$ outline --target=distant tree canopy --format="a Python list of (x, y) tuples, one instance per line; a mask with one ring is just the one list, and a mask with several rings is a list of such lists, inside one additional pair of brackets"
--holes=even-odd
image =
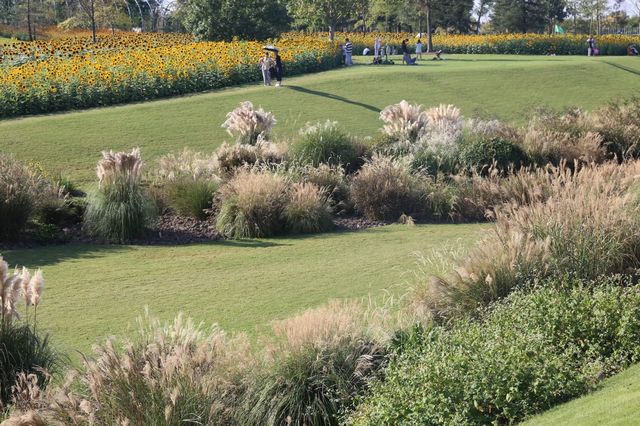
[(200, 40), (229, 40), (235, 37), (243, 39), (263, 39), (276, 36), (289, 28), (290, 18), (285, 4), (276, 0), (184, 0), (179, 3), (177, 15), (187, 31), (192, 33)]

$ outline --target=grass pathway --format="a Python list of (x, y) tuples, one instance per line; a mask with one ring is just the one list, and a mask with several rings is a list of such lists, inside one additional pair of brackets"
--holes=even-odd
[(111, 334), (122, 334), (147, 305), (153, 314), (169, 320), (181, 311), (199, 321), (219, 323), (225, 330), (255, 333), (263, 328), (273, 319), (284, 318), (310, 307), (321, 305), (330, 299), (372, 297), (379, 301), (385, 293), (396, 296), (405, 293), (417, 252), (427, 254), (445, 247), (457, 248), (471, 244), (488, 225), (466, 225), (424, 225), (412, 227), (397, 225), (357, 232), (348, 232), (259, 240), (233, 241), (177, 246), (106, 246), (70, 245), (8, 251), (2, 253), (9, 263), (43, 268), (46, 284), (44, 302), (38, 314), (40, 326), (52, 332), (55, 342), (66, 351), (78, 350), (87, 351), (93, 343)]
[(94, 109), (85, 111), (0, 121), (0, 150), (11, 152), (23, 159), (40, 161), (46, 169), (85, 181), (93, 180), (95, 163), (103, 149), (127, 150), (140, 145), (145, 159), (150, 160), (164, 153), (181, 150), (185, 147), (211, 152), (228, 137), (220, 126), (226, 114), (241, 101), (248, 100), (275, 113), (277, 136), (285, 138), (294, 134), (308, 121), (332, 119), (338, 121), (354, 134), (364, 136), (375, 134), (380, 125), (378, 110), (403, 99), (428, 105), (452, 103), (462, 108), (464, 114), (498, 118), (519, 123), (526, 122), (535, 107), (561, 108), (573, 105), (591, 109), (610, 101), (640, 91), (640, 59), (629, 57), (563, 57), (484, 55), (450, 55), (446, 61), (425, 61), (414, 67), (400, 65), (375, 67), (365, 65), (287, 79), (283, 88), (265, 88), (258, 85), (239, 87), (208, 93), (124, 106)]

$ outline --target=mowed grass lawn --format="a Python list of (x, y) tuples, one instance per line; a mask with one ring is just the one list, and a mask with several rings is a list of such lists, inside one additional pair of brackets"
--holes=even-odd
[(604, 381), (598, 391), (555, 408), (522, 424), (522, 426), (555, 426), (559, 425), (568, 426), (635, 426), (640, 424), (640, 365), (635, 365), (627, 370)]
[(145, 103), (68, 113), (0, 121), (0, 150), (12, 152), (21, 159), (40, 161), (46, 169), (86, 182), (94, 179), (94, 165), (104, 149), (128, 150), (139, 145), (146, 160), (186, 147), (210, 152), (229, 138), (220, 126), (226, 114), (242, 101), (248, 100), (275, 113), (278, 122), (276, 129), (277, 136), (284, 139), (295, 134), (308, 121), (332, 119), (339, 122), (353, 134), (361, 136), (374, 135), (380, 126), (379, 110), (402, 99), (427, 105), (451, 103), (461, 107), (464, 114), (496, 118), (518, 123), (525, 123), (536, 107), (562, 108), (573, 105), (591, 109), (610, 101), (640, 92), (640, 59), (629, 57), (562, 57), (483, 55), (448, 55), (445, 61), (425, 61), (416, 66), (358, 66), (287, 79), (283, 88), (265, 88), (258, 84), (208, 93)]
[(42, 267), (46, 283), (44, 301), (38, 313), (39, 327), (51, 331), (56, 344), (67, 352), (75, 350), (87, 351), (92, 344), (111, 334), (123, 334), (147, 305), (153, 314), (169, 320), (180, 311), (207, 324), (217, 322), (227, 331), (245, 331), (252, 334), (263, 330), (271, 320), (288, 317), (307, 308), (320, 305), (331, 299), (372, 297), (377, 302), (388, 296), (401, 296), (415, 280), (410, 272), (415, 269), (416, 253), (427, 255), (445, 248), (458, 249), (472, 243), (488, 225), (424, 225), (412, 227), (397, 225), (360, 231), (261, 240), (231, 241), (179, 246), (117, 246), (71, 245), (7, 251), (2, 253), (11, 265), (24, 265), (30, 268)]

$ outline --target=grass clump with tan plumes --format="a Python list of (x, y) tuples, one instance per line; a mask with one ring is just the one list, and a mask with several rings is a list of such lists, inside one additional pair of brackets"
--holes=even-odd
[(247, 167), (261, 167), (274, 168), (285, 161), (286, 157), (286, 150), (284, 146), (266, 141), (257, 141), (255, 145), (243, 144), (224, 144), (217, 149), (214, 156), (214, 165), (219, 174), (224, 177), (231, 176), (238, 168)]
[(252, 366), (251, 350), (248, 340), (242, 336), (230, 338), (216, 326), (207, 329), (180, 315), (171, 323), (163, 323), (147, 314), (138, 320), (138, 337), (119, 344), (112, 339), (94, 347), (92, 356), (84, 357), (83, 368), (71, 372), (67, 380), (51, 397), (51, 411), (56, 419), (67, 424), (115, 424), (182, 425), (186, 422), (213, 425), (236, 424), (233, 420), (237, 413), (237, 406), (244, 391), (243, 377), (249, 377)]
[[(532, 280), (555, 276), (568, 276), (583, 279), (593, 279), (615, 273), (623, 273), (638, 266), (640, 259), (640, 201), (638, 190), (640, 183), (640, 160), (619, 165), (614, 163), (585, 167), (570, 175), (558, 169), (546, 188), (540, 188), (541, 193), (550, 194), (527, 204), (507, 203), (495, 210), (496, 225), (494, 230), (457, 262), (454, 271), (429, 279), (414, 297), (415, 303), (436, 318), (455, 316), (472, 312), (476, 309), (504, 297), (520, 285)], [(541, 176), (534, 174), (533, 179), (537, 181)]]
[[(33, 275), (25, 268), (10, 271), (7, 263), (0, 255), (0, 410), (5, 408), (10, 404), (16, 404), (16, 399), (20, 400), (22, 392), (26, 386), (21, 386), (17, 381), (19, 377), (29, 378), (30, 383), (35, 381), (40, 388), (46, 387), (49, 375), (55, 373), (61, 365), (61, 358), (51, 346), (48, 335), (43, 336), (36, 330), (38, 308), (41, 303), (44, 289), (44, 281), (42, 273), (39, 269)], [(24, 303), (23, 317), (19, 316), (18, 307)]]
[(255, 424), (278, 425), (283, 424), (306, 425), (338, 425), (341, 417), (353, 407), (356, 397), (363, 395), (372, 379), (378, 375), (386, 359), (386, 350), (371, 324), (367, 324), (368, 316), (362, 306), (351, 302), (333, 302), (322, 307), (308, 310), (298, 316), (274, 323), (275, 342), (266, 348), (270, 355), (247, 395), (242, 417), (242, 424)]
[(230, 238), (249, 238), (273, 236), (283, 232), (284, 228), (283, 212), (288, 198), (288, 183), (284, 177), (265, 171), (260, 171), (241, 169), (225, 184), (219, 189), (219, 210), (216, 220), (216, 225), (219, 231)]
[(252, 103), (248, 101), (244, 101), (235, 109), (227, 114), (226, 119), (222, 126), (234, 138), (236, 143), (254, 145), (259, 141), (268, 139), (271, 132), (276, 123), (276, 119), (271, 112), (266, 112), (261, 108), (255, 109)]
[(106, 151), (97, 166), (98, 188), (90, 197), (84, 220), (84, 228), (90, 235), (111, 241), (122, 242), (142, 236), (155, 211), (142, 186), (142, 176), (143, 162), (141, 158), (139, 149), (134, 149), (131, 153)]
[(325, 192), (313, 183), (293, 183), (288, 192), (288, 199), (283, 214), (285, 220), (289, 231), (293, 233), (316, 233), (323, 232), (333, 229), (333, 224), (330, 212), (330, 205), (329, 200)]

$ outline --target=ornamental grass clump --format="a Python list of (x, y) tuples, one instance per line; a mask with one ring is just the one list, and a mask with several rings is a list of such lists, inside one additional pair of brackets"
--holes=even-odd
[(429, 123), (429, 118), (426, 113), (422, 110), (422, 105), (413, 105), (402, 99), (400, 103), (388, 106), (380, 112), (380, 119), (384, 122), (382, 132), (393, 140), (399, 143), (414, 143), (423, 132)]
[(403, 157), (398, 159), (375, 154), (352, 179), (350, 190), (352, 199), (356, 209), (370, 219), (396, 221), (403, 214), (419, 217), (424, 214), (427, 204), (426, 177), (412, 172), (409, 161)]
[(106, 151), (102, 153), (103, 157), (98, 163), (96, 172), (98, 177), (98, 189), (91, 195), (85, 215), (84, 229), (91, 235), (111, 241), (122, 242), (142, 236), (154, 213), (154, 208), (144, 192), (141, 181), (143, 164), (139, 149), (134, 149), (131, 153)]
[(284, 177), (265, 171), (241, 169), (219, 190), (219, 210), (216, 220), (216, 225), (219, 231), (230, 238), (248, 238), (274, 236), (285, 230), (283, 214), (288, 198), (288, 183)]
[[(14, 387), (19, 373), (35, 376), (43, 389), (48, 382), (45, 377), (56, 372), (60, 365), (61, 358), (51, 346), (47, 335), (41, 336), (36, 330), (38, 308), (41, 303), (44, 289), (44, 279), (41, 271), (37, 270), (33, 275), (25, 268), (11, 272), (6, 261), (0, 255), (0, 410), (10, 404), (15, 397)], [(25, 303), (22, 320), (17, 309), (21, 303)]]
[(296, 181), (312, 183), (322, 189), (328, 198), (329, 203), (334, 213), (347, 212), (353, 210), (353, 205), (350, 199), (349, 184), (344, 168), (333, 165), (321, 164), (316, 167), (310, 165), (300, 166), (291, 165), (287, 172), (292, 179)]
[(138, 337), (119, 344), (111, 339), (93, 348), (93, 355), (84, 359), (82, 368), (74, 371), (67, 381), (53, 394), (51, 408), (54, 417), (65, 424), (100, 424), (181, 425), (187, 423), (214, 425), (238, 424), (233, 420), (238, 411), (236, 407), (244, 390), (244, 377), (250, 377), (253, 366), (249, 341), (242, 336), (230, 338), (216, 326), (207, 329), (180, 315), (171, 323), (163, 323), (148, 315), (138, 320)]
[(330, 212), (330, 206), (328, 198), (325, 192), (313, 183), (293, 183), (288, 192), (288, 199), (284, 208), (283, 215), (289, 231), (295, 233), (316, 233), (328, 231), (333, 228), (333, 224)]
[(356, 397), (363, 395), (373, 377), (379, 374), (385, 359), (384, 345), (375, 338), (367, 323), (367, 316), (362, 307), (354, 303), (333, 302), (323, 307), (306, 311), (298, 316), (274, 324), (275, 341), (266, 349), (271, 355), (265, 362), (263, 369), (257, 374), (255, 382), (248, 392), (242, 416), (242, 424), (284, 425), (338, 425), (342, 417), (352, 408)]
[(301, 163), (314, 166), (318, 166), (323, 163), (331, 165), (339, 165), (352, 170), (357, 168), (358, 164), (360, 149), (351, 137), (339, 126), (337, 122), (327, 121), (326, 122), (308, 123), (300, 132), (299, 138), (290, 147), (289, 151), (291, 159)]
[(39, 190), (41, 183), (37, 175), (31, 171), (24, 165), (9, 154), (0, 153), (0, 240), (11, 239), (15, 239), (25, 227), (32, 216), (35, 212), (38, 204)]
[[(621, 165), (609, 163), (599, 166), (584, 167), (573, 174), (560, 171), (540, 191), (539, 199), (532, 197), (528, 204), (507, 203), (495, 209), (496, 226), (493, 231), (459, 260), (454, 271), (427, 280), (414, 299), (428, 314), (437, 318), (469, 313), (507, 295), (516, 288), (534, 280), (554, 276), (567, 276), (585, 279), (594, 279), (601, 276), (625, 272), (640, 265), (640, 200), (638, 193), (640, 170), (640, 160)], [(540, 176), (534, 173), (532, 179), (539, 180)]]
[(235, 138), (236, 143), (254, 145), (260, 140), (267, 140), (272, 130), (276, 123), (276, 119), (271, 112), (267, 112), (262, 109), (255, 109), (252, 103), (248, 101), (244, 101), (235, 109), (227, 114), (226, 120), (222, 125), (231, 136)]
[(221, 176), (228, 177), (232, 175), (238, 168), (245, 167), (259, 167), (274, 168), (285, 160), (286, 156), (286, 151), (283, 146), (272, 143), (267, 141), (261, 140), (252, 145), (246, 144), (236, 144), (230, 145), (225, 143), (216, 150), (214, 157), (214, 162), (216, 169)]

